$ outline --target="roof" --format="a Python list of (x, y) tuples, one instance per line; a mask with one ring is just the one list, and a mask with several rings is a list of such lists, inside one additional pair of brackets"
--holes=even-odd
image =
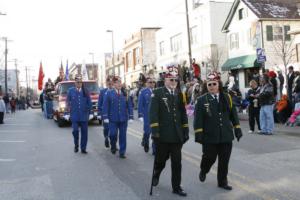
[(300, 19), (300, 16), (297, 10), (297, 4), (300, 0), (242, 0), (254, 13), (258, 18), (263, 19), (269, 19), (274, 18), (279, 19), (277, 18), (284, 19)]
[(273, 19), (280, 20), (300, 20), (300, 16), (297, 7), (297, 3), (300, 3), (300, 1), (298, 0), (235, 0), (228, 15), (224, 24), (222, 28), (222, 32), (226, 32), (235, 14), (239, 4), (241, 1), (260, 19), (266, 20), (270, 19), (275, 20)]

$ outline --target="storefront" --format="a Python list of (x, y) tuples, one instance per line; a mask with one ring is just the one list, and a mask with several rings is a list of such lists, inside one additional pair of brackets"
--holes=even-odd
[(235, 77), (236, 81), (238, 84), (243, 97), (245, 97), (245, 93), (248, 91), (249, 87), (249, 83), (252, 79), (256, 79), (257, 81), (259, 74), (259, 72), (262, 68), (262, 64), (257, 62), (256, 55), (244, 55), (246, 56), (242, 56), (228, 59), (223, 65), (222, 67), (222, 71), (230, 71)]

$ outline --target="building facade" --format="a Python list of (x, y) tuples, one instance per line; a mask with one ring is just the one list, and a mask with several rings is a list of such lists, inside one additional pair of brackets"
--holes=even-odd
[[(189, 21), (190, 41), (192, 58), (195, 58), (196, 62), (201, 66), (201, 78), (204, 79), (209, 70), (218, 70), (220, 65), (225, 61), (227, 56), (226, 39), (225, 35), (221, 33), (221, 29), (228, 12), (229, 12), (233, 1), (227, 0), (217, 0), (213, 1), (209, 0), (195, 0), (190, 4), (188, 5), (189, 9)], [(189, 44), (187, 30), (187, 23), (185, 15), (185, 6), (184, 2), (171, 13), (166, 16), (163, 28), (156, 32), (157, 62), (157, 70), (162, 71), (166, 70), (165, 66), (171, 63), (177, 63), (181, 65), (188, 65), (189, 62), (188, 49)]]
[[(252, 78), (253, 74), (258, 72), (262, 73), (266, 69), (275, 71), (280, 70), (284, 73), (286, 68), (289, 65), (294, 65), (296, 61), (296, 55), (294, 46), (292, 40), (294, 39), (287, 33), (292, 29), (300, 27), (300, 17), (297, 8), (297, 0), (288, 0), (284, 1), (276, 0), (272, 1), (264, 0), (235, 0), (223, 26), (222, 31), (227, 35), (228, 60), (223, 64), (222, 69), (224, 71), (230, 71), (234, 74), (243, 95), (244, 96), (249, 87), (249, 82)], [(261, 49), (265, 50), (266, 62), (260, 62), (257, 58), (257, 53)], [(284, 53), (289, 58), (285, 61), (283, 61)]]
[[(121, 77), (123, 84), (125, 81), (125, 70), (124, 61), (123, 52), (121, 51), (116, 54), (115, 54), (113, 58), (111, 53), (105, 53), (105, 74), (108, 75), (115, 75)], [(113, 61), (114, 58), (114, 63)]]
[[(19, 70), (13, 69), (8, 69), (7, 72), (7, 88), (8, 93), (16, 95), (19, 95)], [(5, 72), (4, 70), (0, 70), (0, 83), (1, 89), (4, 94), (5, 91)]]
[(125, 77), (125, 81), (126, 85), (133, 86), (138, 79), (140, 73), (146, 73), (151, 70), (155, 69), (156, 57), (156, 37), (155, 32), (161, 28), (155, 27), (144, 27), (137, 32), (131, 35), (131, 37), (125, 40), (123, 51), (124, 59), (124, 65), (125, 69), (124, 71)]

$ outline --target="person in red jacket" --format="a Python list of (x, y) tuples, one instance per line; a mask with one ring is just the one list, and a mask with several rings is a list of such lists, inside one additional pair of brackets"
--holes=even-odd
[(192, 65), (194, 73), (194, 77), (197, 78), (199, 78), (200, 74), (200, 66), (196, 63), (195, 58), (193, 58), (193, 62)]

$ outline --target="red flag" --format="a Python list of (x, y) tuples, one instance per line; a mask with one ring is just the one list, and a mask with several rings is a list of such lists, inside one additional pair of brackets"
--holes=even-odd
[(39, 74), (38, 81), (38, 89), (41, 90), (43, 89), (43, 81), (44, 75), (42, 66), (42, 62), (40, 62)]

